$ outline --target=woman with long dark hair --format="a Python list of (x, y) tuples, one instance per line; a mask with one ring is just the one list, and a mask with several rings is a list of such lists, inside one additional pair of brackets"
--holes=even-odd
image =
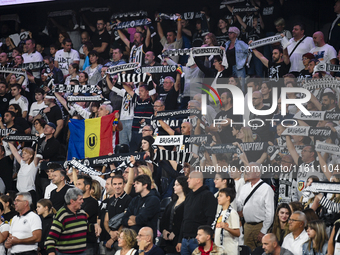
[(275, 214), (274, 219), (272, 230), (271, 232), (276, 235), (277, 238), (280, 246), (282, 245), (284, 237), (290, 233), (288, 224), (288, 220), (292, 212), (288, 204), (287, 203), (283, 203), (278, 206)]
[(166, 253), (177, 254), (181, 254), (176, 251), (176, 245), (178, 242), (179, 235), (183, 218), (184, 208), (184, 202), (187, 194), (189, 193), (190, 189), (188, 188), (187, 177), (183, 176), (177, 176), (174, 186), (174, 190), (173, 199), (166, 208), (164, 213), (160, 222), (160, 230), (162, 234), (164, 242), (163, 245)]

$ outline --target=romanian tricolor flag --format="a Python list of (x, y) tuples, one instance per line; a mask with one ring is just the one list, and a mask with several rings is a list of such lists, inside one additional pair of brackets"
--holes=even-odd
[(113, 137), (113, 124), (115, 117), (115, 113), (108, 114), (110, 115), (97, 118), (81, 120), (73, 119), (70, 120), (69, 125), (70, 135), (68, 149), (68, 160), (70, 160), (74, 157), (78, 159), (83, 159), (86, 157), (96, 157), (106, 155), (109, 153), (113, 153), (113, 147), (112, 143)]

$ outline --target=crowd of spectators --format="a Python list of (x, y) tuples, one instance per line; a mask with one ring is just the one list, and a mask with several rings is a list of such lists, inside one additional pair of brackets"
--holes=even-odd
[[(317, 30), (310, 36), (305, 34), (306, 27), (302, 21), (286, 27), (281, 11), (285, 1), (267, 0), (252, 0), (246, 3), (226, 5), (223, 16), (217, 17), (206, 8), (193, 19), (182, 14), (150, 13), (146, 20), (149, 25), (117, 29), (124, 21), (117, 19), (109, 21), (99, 18), (94, 26), (84, 16), (84, 29), (71, 22), (68, 28), (61, 26), (56, 18), (49, 19), (60, 31), (53, 45), (46, 45), (35, 40), (35, 35), (27, 31), (15, 31), (28, 37), (23, 40), (14, 40), (14, 36), (2, 34), (0, 52), (0, 126), (2, 142), (0, 148), (0, 254), (59, 254), (108, 254), (132, 255), (217, 254), (238, 255), (241, 249), (245, 254), (330, 255), (339, 254), (339, 227), (340, 203), (339, 194), (305, 191), (319, 183), (340, 182), (340, 156), (336, 153), (316, 149), (317, 142), (338, 148), (340, 135), (340, 119), (301, 118), (301, 106), (283, 102), (304, 99), (306, 95), (294, 91), (282, 93), (283, 89), (309, 88), (311, 97), (303, 106), (309, 111), (340, 114), (339, 82), (340, 40), (340, 0), (335, 1), (334, 12), (338, 15), (332, 24), (328, 36)], [(68, 127), (71, 119), (83, 120), (103, 117), (112, 114), (116, 117), (112, 125), (113, 139), (105, 142), (112, 144), (114, 149), (106, 156), (131, 154), (125, 162), (97, 166), (94, 170), (101, 172), (101, 176), (89, 174), (68, 164), (66, 160), (71, 133)], [(136, 62), (139, 70), (170, 66), (171, 71), (145, 73), (149, 80), (137, 81), (133, 71), (109, 74), (113, 67)], [(164, 53), (193, 47), (202, 49), (216, 47), (223, 55), (200, 56)], [(168, 142), (160, 144), (158, 137), (196, 136), (209, 139), (206, 144)], [(318, 128), (330, 131), (328, 136), (317, 135), (287, 132), (294, 122), (302, 128)], [(81, 93), (74, 91), (58, 92), (57, 87), (62, 84), (97, 88), (95, 93)], [(279, 34), (283, 41), (250, 49), (252, 42)], [(99, 94), (103, 101), (81, 102), (68, 102), (69, 96), (96, 97)], [(14, 134), (19, 137), (31, 135), (39, 138), (24, 142), (6, 139)], [(263, 173), (267, 166), (285, 169), (277, 173)], [(210, 149), (218, 145), (235, 147), (236, 151)], [(243, 92), (246, 103), (233, 97), (236, 90)], [(174, 112), (174, 117), (158, 117), (161, 112)], [(197, 113), (182, 117), (180, 110), (187, 110)], [(236, 108), (244, 108), (244, 115), (235, 114)], [(210, 169), (230, 169), (214, 174)], [(219, 97), (212, 95), (217, 84)], [(286, 105), (286, 115), (282, 111), (281, 104)], [(243, 8), (253, 9), (245, 12), (237, 10)], [(254, 148), (249, 151), (246, 144)]]

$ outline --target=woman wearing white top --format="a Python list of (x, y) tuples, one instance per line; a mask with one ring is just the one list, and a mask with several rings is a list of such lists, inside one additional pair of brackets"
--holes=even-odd
[[(118, 245), (121, 249), (116, 252), (115, 255), (131, 255), (138, 254), (137, 250), (133, 248), (136, 244), (136, 239), (137, 235), (135, 231), (131, 229), (123, 228), (120, 233), (120, 234), (118, 238)], [(109, 241), (106, 243), (109, 243), (110, 239)]]
[(69, 70), (69, 75), (66, 77), (64, 85), (69, 85), (70, 81), (73, 80), (79, 80), (79, 75), (78, 77), (79, 69), (79, 65), (76, 63), (72, 63), (69, 65), (68, 72)]
[(22, 150), (22, 155), (21, 157), (16, 148), (12, 143), (8, 143), (11, 151), (16, 160), (20, 164), (20, 168), (18, 172), (17, 179), (17, 190), (20, 192), (30, 192), (32, 199), (33, 205), (37, 205), (36, 204), (35, 179), (37, 172), (38, 168), (37, 168), (40, 158), (36, 156), (34, 150), (28, 147), (24, 147)]

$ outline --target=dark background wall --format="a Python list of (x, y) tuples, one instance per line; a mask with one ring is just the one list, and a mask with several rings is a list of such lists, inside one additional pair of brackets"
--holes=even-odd
[[(191, 11), (200, 11), (204, 5), (209, 5), (214, 15), (218, 16), (222, 14), (219, 7), (221, 1), (211, 0), (138, 0), (101, 0), (97, 1), (91, 0), (57, 0), (51, 2), (27, 4), (11, 6), (0, 6), (0, 15), (17, 13), (20, 16), (21, 22), (20, 26), (35, 32), (42, 30), (46, 24), (48, 12), (69, 9), (77, 11), (83, 7), (111, 7), (111, 13), (142, 10), (148, 11), (150, 17), (154, 17), (154, 11), (169, 13)], [(321, 30), (327, 33), (330, 25), (335, 16), (333, 9), (334, 4), (334, 0), (286, 0), (283, 8), (284, 14), (287, 24), (286, 28), (290, 30), (294, 21), (303, 21), (306, 25), (306, 33), (310, 35), (317, 30)]]

